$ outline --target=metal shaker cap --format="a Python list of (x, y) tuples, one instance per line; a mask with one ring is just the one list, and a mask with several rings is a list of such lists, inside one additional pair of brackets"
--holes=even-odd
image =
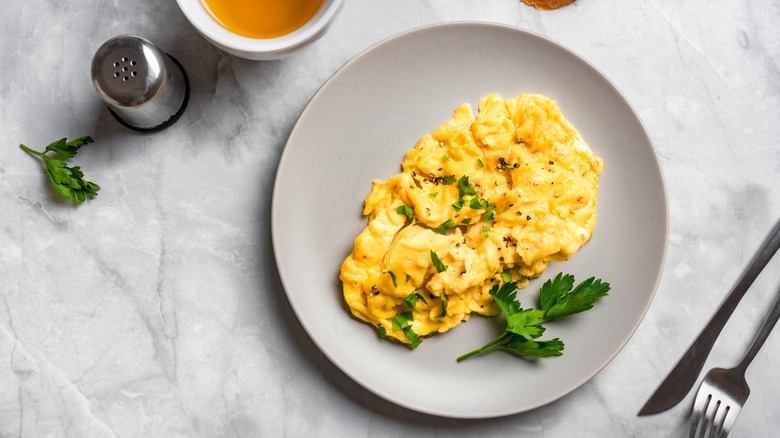
[(154, 131), (163, 129), (175, 123), (186, 108), (189, 98), (189, 83), (185, 72), (180, 63), (146, 39), (136, 35), (120, 35), (105, 42), (97, 51), (92, 59), (91, 74), (93, 85), (113, 116), (122, 124), (132, 129), (142, 131)]

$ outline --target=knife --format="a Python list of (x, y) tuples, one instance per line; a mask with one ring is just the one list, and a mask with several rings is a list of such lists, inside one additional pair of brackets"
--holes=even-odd
[(739, 302), (756, 278), (780, 247), (780, 220), (774, 227), (748, 266), (716, 312), (686, 352), (648, 400), (637, 415), (642, 416), (656, 414), (667, 410), (678, 404), (688, 393), (695, 383), (717, 338)]

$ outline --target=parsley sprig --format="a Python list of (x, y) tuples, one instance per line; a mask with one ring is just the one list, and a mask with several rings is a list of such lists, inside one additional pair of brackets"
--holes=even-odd
[(552, 280), (547, 280), (540, 289), (539, 309), (523, 309), (516, 297), (517, 282), (506, 282), (500, 287), (496, 284), (489, 292), (500, 309), (507, 323), (504, 333), (482, 347), (460, 356), (457, 360), (461, 361), (473, 356), (499, 350), (504, 350), (525, 359), (559, 356), (563, 354), (564, 344), (560, 339), (538, 340), (545, 331), (544, 323), (591, 309), (597, 300), (607, 295), (610, 289), (610, 284), (592, 277), (574, 287), (574, 276), (569, 274), (559, 274)]
[(43, 152), (34, 150), (23, 144), (19, 144), (21, 149), (42, 159), (48, 176), (56, 191), (62, 196), (79, 204), (88, 199), (93, 199), (100, 189), (99, 185), (84, 179), (84, 175), (79, 166), (68, 167), (65, 161), (46, 155), (47, 153), (52, 152), (67, 160), (75, 156), (82, 145), (94, 142), (88, 135), (69, 141), (65, 137), (49, 144)]

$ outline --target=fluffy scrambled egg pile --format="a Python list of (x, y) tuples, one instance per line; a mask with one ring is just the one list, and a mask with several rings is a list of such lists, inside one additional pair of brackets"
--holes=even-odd
[(540, 95), (525, 95), (505, 100), (494, 94), (481, 98), (476, 119), (468, 103), (460, 106), (449, 121), (421, 140), (404, 158), (401, 172), (384, 182), (374, 180), (371, 192), (366, 199), (363, 213), (368, 216), (368, 225), (355, 240), (354, 250), (342, 264), (340, 276), (345, 301), (356, 317), (377, 327), (381, 335), (411, 344), (417, 337), (445, 332), (468, 318), (472, 312), (493, 316), (499, 311), (488, 292), (493, 285), (511, 280), (524, 287), (529, 279), (545, 271), (548, 261), (566, 261), (591, 237), (596, 218), (597, 190), (603, 161), (593, 154), (574, 127), (564, 119), (555, 101)]

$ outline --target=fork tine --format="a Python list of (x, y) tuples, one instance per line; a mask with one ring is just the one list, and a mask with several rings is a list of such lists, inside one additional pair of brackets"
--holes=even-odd
[(720, 423), (720, 434), (717, 436), (720, 438), (726, 438), (736, 420), (738, 414), (741, 409), (738, 405), (729, 405), (726, 409), (722, 417)]
[(716, 432), (717, 426), (716, 420), (718, 415), (721, 410), (721, 400), (715, 400), (713, 397), (708, 404), (707, 408), (704, 414), (704, 420), (701, 429), (704, 437), (711, 438), (717, 438)]
[(709, 394), (700, 390), (696, 397), (691, 418), (689, 436), (689, 438), (698, 438), (702, 437), (705, 426), (703, 423), (705, 420), (704, 414), (711, 400), (712, 396)]
[(725, 438), (728, 433), (728, 429), (724, 432), (723, 426), (729, 414), (730, 407), (723, 402), (721, 402), (720, 408), (713, 418), (712, 424), (711, 435), (712, 438)]

